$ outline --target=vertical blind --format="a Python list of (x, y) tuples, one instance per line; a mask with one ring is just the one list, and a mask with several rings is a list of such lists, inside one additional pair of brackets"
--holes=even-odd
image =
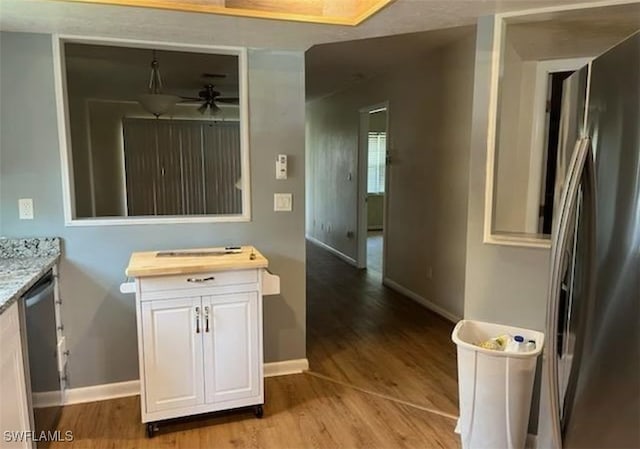
[(124, 118), (123, 123), (127, 209), (129, 216), (160, 215), (242, 214), (242, 194), (236, 185), (241, 175), (240, 131), (238, 122), (226, 122)]
[(384, 193), (385, 187), (385, 173), (386, 151), (386, 132), (369, 132), (368, 137), (368, 181), (367, 179), (368, 192), (373, 194)]

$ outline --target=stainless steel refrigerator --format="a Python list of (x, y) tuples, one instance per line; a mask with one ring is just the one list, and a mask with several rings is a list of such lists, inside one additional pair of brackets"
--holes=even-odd
[(547, 340), (544, 377), (549, 392), (552, 445), (556, 448), (640, 448), (640, 32), (611, 49), (565, 81), (561, 125), (561, 142), (558, 149), (557, 203), (555, 208), (547, 323)]

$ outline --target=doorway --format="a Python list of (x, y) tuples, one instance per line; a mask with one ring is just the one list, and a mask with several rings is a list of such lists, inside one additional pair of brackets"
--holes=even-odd
[(358, 268), (365, 268), (370, 272), (384, 279), (384, 269), (387, 223), (386, 217), (388, 197), (388, 163), (389, 143), (388, 128), (389, 118), (388, 104), (384, 103), (365, 108), (360, 111), (359, 170), (359, 179), (358, 248)]
[(575, 72), (573, 71), (559, 71), (548, 74), (548, 91), (546, 103), (545, 118), (545, 136), (544, 147), (545, 155), (544, 157), (545, 163), (542, 169), (543, 173), (543, 179), (539, 213), (539, 227), (538, 232), (547, 235), (551, 235), (552, 229), (552, 219), (556, 180), (558, 147), (560, 140), (560, 133), (563, 90), (563, 82)]

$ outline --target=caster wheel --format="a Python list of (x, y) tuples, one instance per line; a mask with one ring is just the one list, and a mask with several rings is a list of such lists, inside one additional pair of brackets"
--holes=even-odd
[(263, 418), (264, 412), (263, 407), (262, 405), (258, 405), (254, 407), (254, 412), (255, 416), (259, 419)]
[(153, 438), (155, 434), (155, 433), (158, 429), (157, 425), (156, 425), (153, 423), (147, 423), (146, 426), (146, 430), (147, 438)]

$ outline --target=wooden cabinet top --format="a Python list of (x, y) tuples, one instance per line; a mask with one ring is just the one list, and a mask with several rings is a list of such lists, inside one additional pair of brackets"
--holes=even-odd
[(240, 252), (225, 251), (225, 248), (208, 248), (143, 252), (136, 252), (132, 254), (126, 272), (127, 276), (134, 277), (143, 277), (212, 272), (221, 271), (266, 268), (269, 262), (254, 246), (242, 246)]

